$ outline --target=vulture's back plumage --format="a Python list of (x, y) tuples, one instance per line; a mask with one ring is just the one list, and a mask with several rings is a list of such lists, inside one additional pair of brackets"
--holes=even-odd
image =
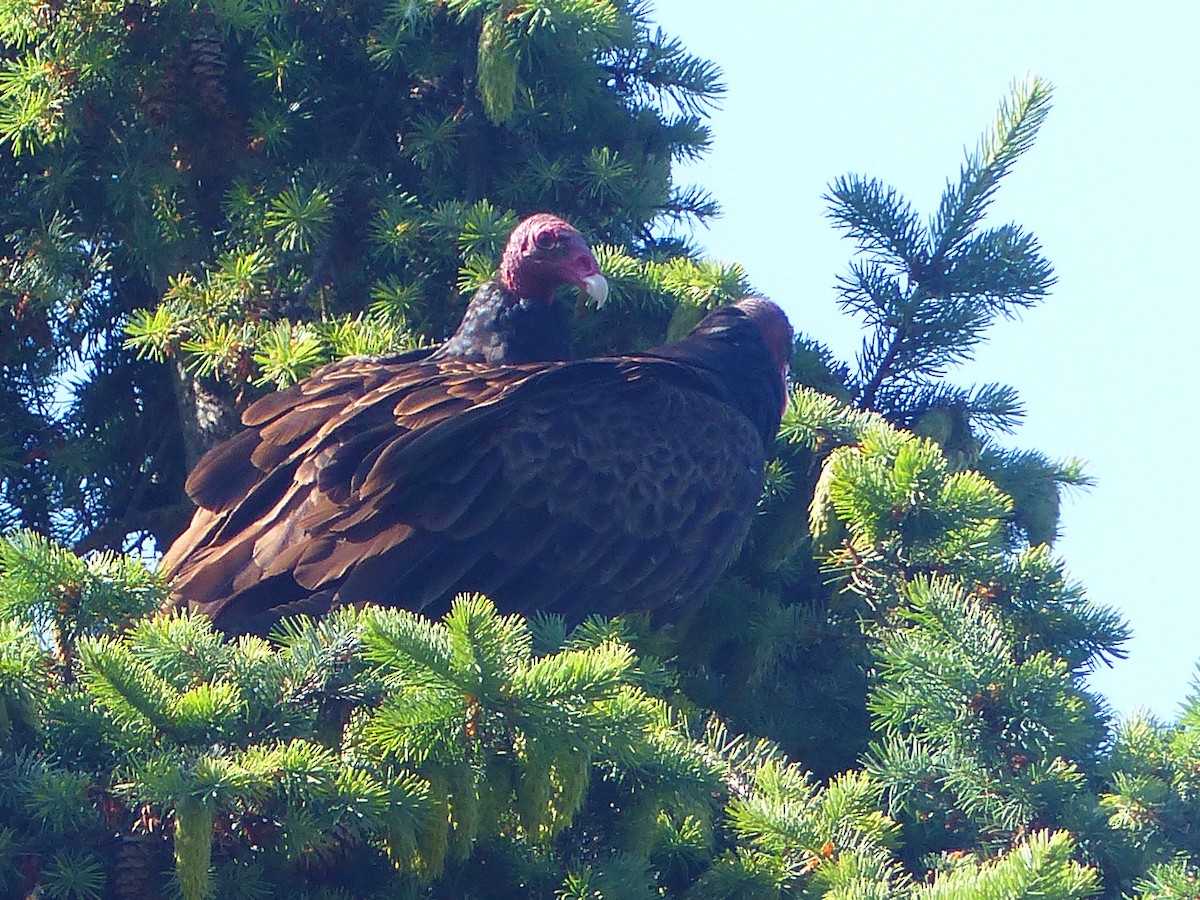
[(227, 633), (264, 632), (286, 614), (322, 614), (335, 606), (369, 601), (440, 615), (458, 591), (484, 592), (506, 611), (551, 611), (576, 622), (592, 612), (609, 615), (699, 598), (722, 571), (747, 531), (762, 485), (763, 465), (779, 422), (791, 333), (782, 310), (757, 298), (711, 313), (682, 342), (638, 355), (499, 367), (458, 359), (431, 359), (388, 370), (344, 368), (250, 408), (247, 430), (204, 458), (189, 482), (201, 511), (166, 559), (175, 604), (206, 613)]

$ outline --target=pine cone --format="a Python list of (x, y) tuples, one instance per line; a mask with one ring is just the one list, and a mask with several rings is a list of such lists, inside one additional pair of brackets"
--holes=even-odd
[(211, 115), (217, 116), (224, 115), (227, 110), (228, 100), (225, 85), (227, 59), (223, 43), (217, 34), (205, 28), (194, 35), (189, 42), (190, 70), (192, 84), (196, 91), (202, 108)]
[(170, 863), (166, 852), (167, 845), (161, 834), (135, 832), (123, 835), (120, 839), (116, 857), (114, 882), (115, 896), (121, 900), (144, 900), (159, 896), (157, 873), (169, 868)]

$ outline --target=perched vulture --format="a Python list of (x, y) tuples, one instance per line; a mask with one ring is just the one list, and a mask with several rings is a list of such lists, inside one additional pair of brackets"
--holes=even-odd
[[(369, 601), (441, 615), (458, 591), (483, 591), (505, 611), (556, 611), (574, 623), (586, 616), (660, 607), (702, 596), (729, 561), (749, 527), (762, 486), (764, 468), (783, 410), (792, 332), (783, 310), (770, 301), (752, 297), (708, 314), (683, 340), (644, 353), (573, 361), (494, 366), (449, 356), (362, 374), (336, 371), (293, 388), (286, 403), (268, 397), (246, 411), (247, 431), (215, 449), (200, 462), (188, 485), (201, 510), (163, 561), (172, 582), (171, 605), (205, 613), (226, 633), (266, 632), (284, 615), (325, 613), (335, 606)], [(352, 383), (353, 402), (341, 399), (341, 380)]]

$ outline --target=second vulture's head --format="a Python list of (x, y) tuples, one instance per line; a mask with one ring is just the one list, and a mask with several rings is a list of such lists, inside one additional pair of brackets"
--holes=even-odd
[(759, 328), (772, 361), (777, 369), (783, 393), (781, 404), (781, 415), (787, 405), (787, 381), (792, 353), (794, 348), (794, 331), (784, 311), (776, 303), (761, 297), (745, 297), (734, 305)]
[(528, 217), (516, 226), (505, 248), (499, 267), (499, 278), (504, 288), (518, 297), (542, 300), (548, 304), (552, 302), (560, 284), (572, 284), (586, 293), (599, 306), (607, 299), (608, 285), (600, 271), (598, 263), (579, 231), (562, 219), (550, 214), (540, 213)]

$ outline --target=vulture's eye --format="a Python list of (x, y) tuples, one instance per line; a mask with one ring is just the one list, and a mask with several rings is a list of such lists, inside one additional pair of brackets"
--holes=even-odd
[(561, 243), (557, 234), (552, 231), (543, 231), (536, 234), (534, 241), (538, 248), (544, 250), (550, 250), (557, 249)]

